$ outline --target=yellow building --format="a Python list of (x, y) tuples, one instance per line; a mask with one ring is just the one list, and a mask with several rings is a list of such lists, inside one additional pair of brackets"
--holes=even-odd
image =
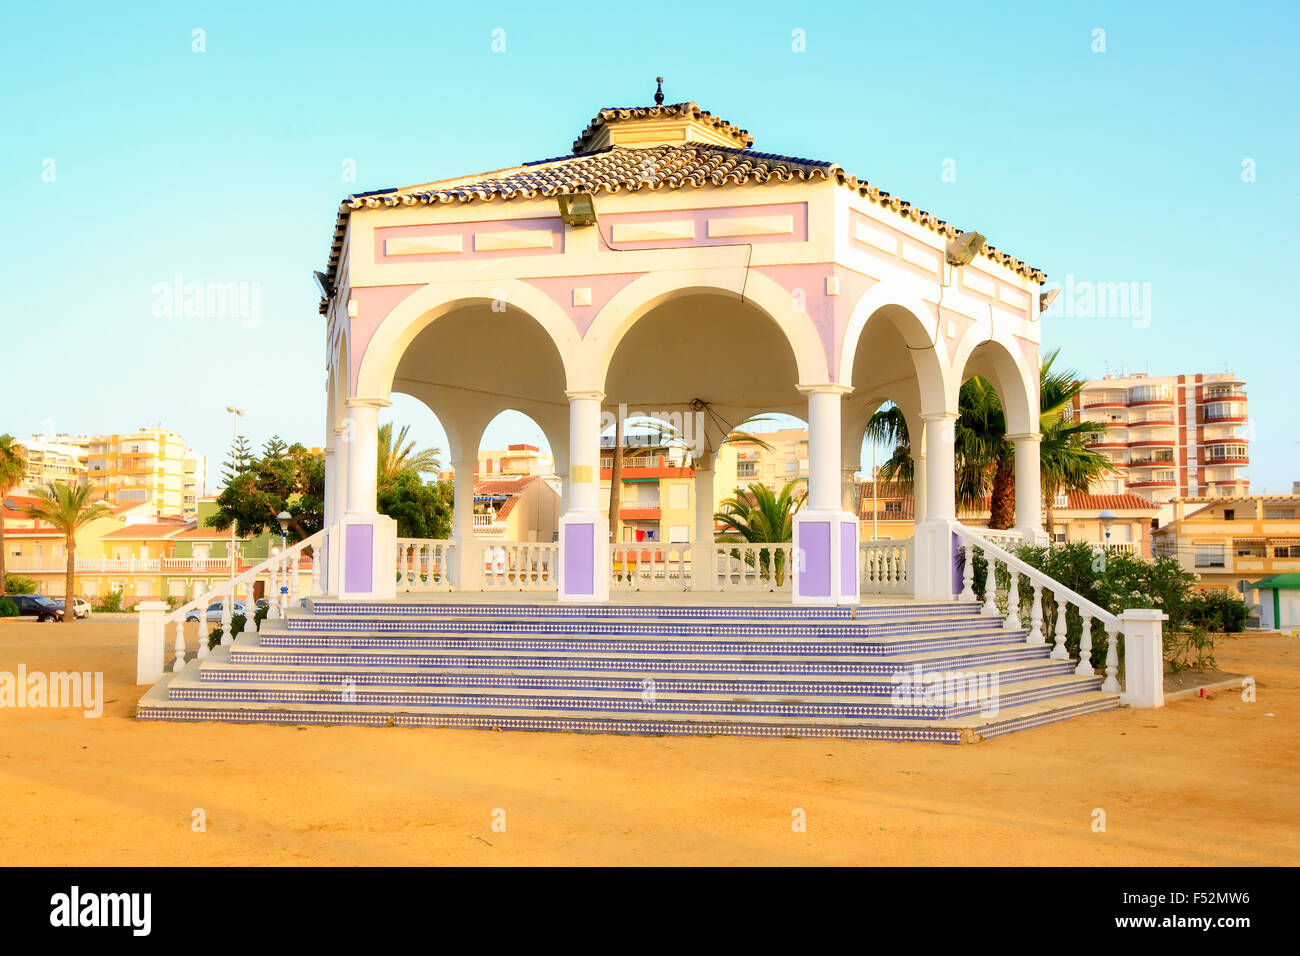
[(194, 514), (198, 498), (202, 496), (206, 459), (187, 450), (182, 436), (167, 428), (153, 427), (130, 433), (91, 437), (87, 445), (86, 478), (111, 505), (150, 503), (155, 515), (174, 516)]
[(1175, 555), (1187, 570), (1197, 573), (1202, 587), (1228, 590), (1241, 596), (1241, 581), (1255, 581), (1271, 575), (1300, 570), (1300, 494), (1192, 498), (1174, 501), (1175, 519), (1154, 532), (1153, 553)]
[(16, 490), (17, 494), (33, 494), (50, 482), (72, 483), (84, 480), (86, 476), (86, 439), (73, 436), (58, 435), (53, 437), (43, 436), (34, 436), (23, 442), (25, 467), (22, 482)]
[[(736, 485), (764, 484), (778, 492), (790, 481), (797, 481), (796, 494), (806, 491), (809, 471), (809, 431), (804, 429), (787, 429), (753, 434), (771, 447), (766, 448), (754, 442), (734, 440), (727, 445), (735, 451)], [(726, 494), (732, 494), (729, 488)]]

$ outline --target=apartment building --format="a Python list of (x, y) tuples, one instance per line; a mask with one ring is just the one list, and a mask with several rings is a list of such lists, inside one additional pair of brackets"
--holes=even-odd
[(181, 435), (164, 427), (150, 427), (130, 433), (94, 436), (87, 441), (86, 479), (113, 505), (139, 503), (150, 503), (156, 515), (164, 516), (196, 514), (198, 500), (203, 496), (206, 459), (187, 449)]
[(1172, 517), (1168, 506), (1174, 499), (1246, 494), (1250, 485), (1239, 472), (1249, 464), (1248, 439), (1241, 434), (1247, 422), (1245, 383), (1228, 372), (1153, 377), (1144, 374), (1114, 375), (1086, 382), (1072, 409), (1074, 418), (1104, 423), (1107, 431), (1088, 447), (1109, 456), (1114, 466), (1111, 476), (1090, 491), (1102, 494), (1134, 493), (1161, 506), (1161, 523)]
[(500, 475), (504, 476), (521, 475), (554, 476), (554, 465), (551, 456), (531, 443), (509, 444), (505, 450), (482, 450), (478, 451), (476, 474), (480, 476)]
[(473, 523), (475, 535), (486, 540), (540, 542), (558, 542), (559, 519), (562, 512), (559, 479), (552, 477), (542, 477), (531, 473), (477, 478), (474, 488), (474, 510)]
[(1201, 586), (1245, 593), (1243, 582), (1254, 582), (1269, 576), (1300, 570), (1300, 495), (1247, 495), (1230, 497), (1216, 496), (1174, 502), (1174, 519), (1154, 532), (1153, 553), (1175, 555), (1186, 568), (1199, 576)]
[(738, 485), (764, 484), (779, 492), (789, 481), (797, 481), (796, 495), (807, 490), (809, 433), (804, 429), (787, 429), (753, 434), (771, 447), (766, 448), (755, 442), (734, 439), (728, 446), (734, 450), (736, 458), (736, 481)]
[(86, 477), (87, 438), (60, 434), (53, 436), (33, 436), (23, 443), (25, 468), (23, 478), (15, 493), (24, 495), (34, 494), (49, 482), (72, 483), (84, 481)]

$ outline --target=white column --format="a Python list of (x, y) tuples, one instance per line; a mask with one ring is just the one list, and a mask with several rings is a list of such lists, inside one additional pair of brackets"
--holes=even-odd
[(605, 396), (598, 389), (566, 392), (570, 404), (569, 461), (567, 508), (560, 521), (559, 601), (605, 602), (609, 598), (609, 522), (600, 507), (600, 452), (601, 402)]
[(378, 410), (391, 404), (386, 398), (353, 397), (347, 400), (349, 420), (340, 445), (346, 448), (346, 501), (337, 526), (339, 542), (331, 544), (331, 564), (339, 569), (337, 596), (351, 599), (391, 600), (396, 595), (396, 521), (377, 513)]
[(473, 524), (473, 501), (477, 460), (476, 456), (453, 462), (454, 479), (453, 535), (456, 544), (453, 559), (456, 570), (454, 585), (457, 591), (478, 591), (482, 589), (483, 573), (483, 551), (481, 543), (475, 535)]
[(1036, 544), (1046, 543), (1042, 517), (1041, 484), (1041, 433), (1033, 433), (1008, 435), (1014, 446), (1015, 504), (1015, 518), (1016, 528), (1027, 543)]
[(843, 398), (852, 388), (836, 384), (799, 385), (799, 390), (808, 396), (809, 445), (808, 499), (794, 520), (795, 571), (793, 593), (794, 602), (801, 604), (856, 604), (859, 598), (857, 567), (858, 531), (856, 517), (842, 507), (841, 482), (843, 461), (841, 421)]
[[(927, 468), (927, 457), (922, 444), (919, 440), (912, 444), (913, 453), (920, 449), (919, 453), (915, 454), (914, 461), (913, 493), (914, 505), (914, 523), (919, 524), (926, 516), (926, 498), (925, 487)], [(922, 423), (922, 433), (924, 428)]]
[(1163, 621), (1168, 619), (1167, 615), (1156, 609), (1127, 609), (1121, 615), (1125, 643), (1125, 687), (1120, 702), (1133, 707), (1156, 708), (1164, 706), (1163, 685)]
[(942, 412), (922, 416), (926, 465), (924, 479), (925, 519), (917, 522), (915, 541), (915, 597), (927, 600), (950, 600), (961, 588), (953, 585), (953, 549), (951, 523), (955, 521), (955, 464), (954, 449), (956, 413)]
[(852, 513), (856, 513), (856, 483), (855, 476), (858, 469), (850, 463), (844, 463), (841, 468), (840, 487), (840, 505), (842, 510)]
[(705, 449), (700, 457), (694, 463), (694, 530), (692, 552), (692, 574), (691, 591), (713, 591), (717, 589), (717, 576), (715, 568), (714, 529), (714, 503), (715, 485), (714, 454), (711, 449)]

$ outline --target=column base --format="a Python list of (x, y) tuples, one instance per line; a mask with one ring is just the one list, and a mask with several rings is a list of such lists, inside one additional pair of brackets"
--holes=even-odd
[(858, 523), (855, 516), (846, 511), (803, 509), (795, 515), (793, 524), (794, 554), (793, 603), (801, 605), (855, 605), (859, 603), (858, 546)]
[(955, 537), (947, 519), (928, 519), (917, 524), (914, 535), (914, 595), (917, 599), (932, 601), (948, 601), (961, 591), (960, 571), (954, 556), (956, 552)]
[(710, 592), (718, 590), (718, 577), (716, 567), (716, 546), (709, 544), (693, 544), (690, 549), (692, 573), (690, 590), (701, 592)]
[(382, 515), (349, 514), (344, 516), (330, 531), (328, 564), (330, 579), (325, 590), (341, 600), (392, 600), (396, 597), (397, 581), (396, 559), (397, 525), (395, 519)]
[(1040, 526), (1030, 527), (1031, 528), (1017, 527), (1014, 529), (1021, 534), (1024, 544), (1035, 547), (1045, 547), (1051, 542), (1046, 531)]
[(608, 601), (610, 588), (609, 520), (601, 514), (576, 512), (563, 515), (559, 521), (559, 546), (558, 600), (562, 602), (604, 603)]
[(483, 543), (473, 534), (454, 537), (453, 558), (454, 575), (452, 579), (455, 590), (469, 592), (483, 591), (484, 565), (484, 552)]

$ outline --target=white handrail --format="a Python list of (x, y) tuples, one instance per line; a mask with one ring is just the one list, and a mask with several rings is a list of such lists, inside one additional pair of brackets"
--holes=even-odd
[(1120, 618), (1056, 581), (1041, 571), (978, 534), (972, 529), (954, 521), (952, 526), (955, 533), (972, 545), (979, 547), (985, 551), (986, 557), (991, 555), (1008, 567), (1027, 577), (1035, 584), (1048, 589), (1079, 609), (1100, 620), (1107, 626), (1120, 627)]
[(237, 585), (250, 583), (258, 576), (271, 570), (300, 555), (305, 548), (312, 546), (315, 554), (315, 546), (325, 537), (322, 530), (271, 556), (253, 567), (226, 581), (182, 606), (166, 614), (163, 619), (163, 623), (171, 623), (182, 619), (189, 611), (201, 609), (205, 611), (214, 598), (221, 596), (228, 592), (232, 595), (231, 600), (235, 600), (234, 593)]

